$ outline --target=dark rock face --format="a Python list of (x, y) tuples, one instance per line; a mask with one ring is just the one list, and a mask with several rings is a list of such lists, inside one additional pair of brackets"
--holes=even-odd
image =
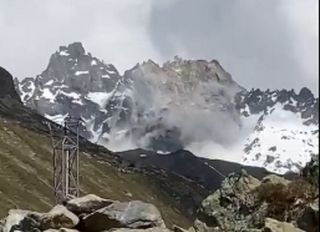
[(90, 53), (86, 53), (81, 43), (76, 42), (67, 46), (61, 46), (58, 51), (51, 56), (47, 69), (35, 78), (27, 78), (17, 85), (17, 89), (25, 105), (37, 110), (41, 114), (59, 123), (62, 120), (69, 115), (76, 118), (81, 118), (84, 122), (81, 131), (81, 135), (96, 142), (102, 134), (110, 131), (110, 124), (105, 121), (112, 115), (120, 116), (120, 119), (115, 119), (115, 124), (122, 120), (126, 119), (128, 100), (113, 96), (122, 89), (125, 82), (113, 65), (104, 63), (96, 58), (92, 57)]
[(285, 110), (290, 111), (294, 113), (301, 113), (301, 117), (306, 120), (305, 124), (319, 124), (319, 99), (315, 97), (309, 89), (304, 87), (297, 93), (293, 90), (281, 90), (271, 91), (269, 90), (263, 91), (259, 89), (252, 89), (251, 91), (239, 93), (236, 99), (237, 103), (236, 107), (240, 110), (245, 108), (247, 105), (250, 111), (245, 114), (257, 114), (262, 112), (266, 113), (270, 113), (267, 109), (273, 107), (277, 104), (281, 104), (281, 107)]
[[(223, 181), (221, 188), (210, 195), (203, 201), (198, 211), (198, 215), (194, 225), (196, 231), (208, 232), (211, 231), (219, 232), (226, 231), (250, 231), (254, 232), (273, 231), (318, 231), (319, 227), (319, 217), (318, 185), (314, 186), (305, 179), (297, 179), (289, 181), (274, 175), (267, 176), (261, 181), (249, 175), (245, 172), (241, 173), (231, 174)], [(306, 188), (301, 190), (302, 185)]]
[(7, 71), (4, 68), (0, 67), (0, 98), (8, 98), (16, 100), (20, 102), (20, 98), (15, 89), (15, 85), (14, 84), (12, 75)]
[(167, 171), (176, 173), (191, 181), (199, 184), (209, 191), (213, 191), (220, 188), (221, 184), (225, 177), (234, 172), (239, 173), (243, 169), (255, 177), (261, 179), (270, 173), (262, 168), (245, 166), (235, 163), (219, 160), (213, 160), (197, 157), (193, 154), (184, 150), (180, 150), (176, 152), (165, 155), (158, 154), (154, 152), (140, 149), (116, 153), (128, 162), (127, 166), (131, 166), (137, 169), (152, 167), (166, 170)]
[[(280, 90), (271, 91), (269, 90), (263, 91), (259, 89), (253, 89), (248, 92), (242, 92), (237, 95), (236, 100), (236, 107), (242, 116), (243, 122), (252, 120), (252, 118), (257, 117), (256, 123), (253, 132), (248, 138), (244, 148), (243, 163), (254, 165), (263, 166), (269, 170), (283, 174), (287, 170), (298, 172), (306, 164), (306, 160), (302, 161), (302, 158), (293, 158), (294, 156), (301, 157), (307, 157), (309, 159), (319, 152), (315, 149), (318, 145), (319, 105), (319, 99), (314, 96), (310, 90), (306, 88), (302, 88), (297, 94), (294, 90)], [(296, 147), (296, 149), (289, 152), (291, 147)], [(268, 142), (274, 140), (274, 144)]]

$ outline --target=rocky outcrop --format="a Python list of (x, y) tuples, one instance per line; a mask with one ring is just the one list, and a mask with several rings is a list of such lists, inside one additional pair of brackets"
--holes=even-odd
[(15, 89), (15, 85), (14, 84), (12, 75), (7, 71), (4, 68), (0, 67), (0, 99), (3, 98), (8, 98), (13, 99), (20, 102), (20, 98), (18, 94)]
[(140, 201), (133, 201), (129, 202), (116, 202), (104, 208), (98, 210), (82, 218), (85, 230), (89, 230), (93, 232), (96, 232), (104, 230), (108, 230), (114, 228), (125, 228), (138, 229), (151, 228), (156, 227), (165, 228), (165, 225), (163, 221), (160, 213), (156, 207), (150, 204), (144, 203)]
[(279, 176), (271, 175), (266, 177), (261, 181), (252, 177), (245, 172), (230, 175), (224, 181), (220, 189), (214, 192), (203, 201), (194, 224), (195, 231), (200, 232), (248, 231), (253, 232), (286, 232), (305, 231), (309, 232), (318, 231), (319, 227), (319, 222), (318, 218), (319, 214), (318, 200), (319, 194), (317, 186), (303, 178), (299, 178), (291, 181), (286, 180)]
[(202, 203), (197, 213), (197, 217), (192, 227), (185, 229), (175, 225), (168, 229), (160, 212), (154, 205), (136, 200), (125, 202), (121, 202), (108, 199), (104, 199), (92, 194), (71, 200), (63, 206), (57, 206), (47, 213), (42, 213), (20, 210), (10, 210), (8, 216), (0, 225), (0, 232), (11, 232), (11, 230), (56, 232), (60, 231), (71, 232), (104, 232), (108, 231), (129, 232), (245, 232), (315, 232), (319, 230), (319, 193), (318, 186), (302, 176), (290, 181), (275, 175), (270, 175), (260, 180), (253, 177), (243, 170), (239, 173), (230, 174), (223, 182), (220, 188), (207, 197)]
[(266, 218), (265, 221), (265, 225), (263, 231), (268, 232), (304, 232), (304, 230), (302, 230), (296, 227), (291, 223), (284, 222), (280, 222), (274, 219), (270, 218)]
[(302, 88), (300, 92), (296, 92), (293, 90), (279, 90), (271, 91), (269, 90), (263, 91), (259, 89), (253, 89), (248, 92), (238, 94), (236, 98), (236, 107), (242, 116), (243, 124), (255, 122), (254, 130), (246, 139), (243, 150), (244, 152), (242, 162), (253, 166), (263, 166), (270, 171), (283, 174), (288, 171), (296, 172), (297, 173), (305, 166), (307, 161), (313, 156), (318, 153), (318, 136), (319, 132), (318, 128), (319, 122), (319, 100), (308, 88)]
[(78, 198), (70, 200), (66, 205), (66, 208), (72, 212), (73, 212), (78, 215), (87, 214), (89, 214), (97, 210), (108, 206), (115, 202), (113, 201), (108, 199), (104, 199), (93, 194), (90, 194), (83, 197)]
[(59, 205), (57, 205), (47, 213), (40, 216), (40, 227), (42, 230), (49, 229), (70, 228), (74, 228), (79, 222), (79, 218), (73, 213), (68, 210), (63, 206)]
[(68, 201), (66, 207), (58, 205), (47, 213), (43, 213), (21, 210), (10, 210), (8, 215), (0, 226), (0, 232), (7, 232), (18, 231), (29, 232), (41, 231), (52, 232), (59, 231), (71, 232), (80, 231), (85, 232), (120, 231), (128, 231), (132, 232), (136, 231), (147, 232), (163, 232), (168, 231), (160, 213), (154, 205), (139, 201), (123, 202), (113, 201), (110, 205), (110, 201), (91, 194), (86, 196)]

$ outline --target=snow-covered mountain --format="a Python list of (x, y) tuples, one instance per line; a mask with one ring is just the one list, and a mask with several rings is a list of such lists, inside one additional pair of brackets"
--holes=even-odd
[(317, 153), (318, 145), (318, 101), (307, 88), (303, 88), (298, 95), (293, 91), (273, 91), (247, 90), (236, 83), (217, 61), (193, 60), (184, 60), (177, 57), (161, 66), (150, 60), (137, 65), (121, 75), (113, 65), (105, 63), (85, 51), (81, 43), (75, 43), (61, 47), (51, 57), (47, 69), (35, 78), (26, 78), (20, 82), (16, 79), (16, 87), (24, 104), (35, 109), (48, 118), (61, 123), (68, 115), (81, 118), (83, 122), (81, 134), (92, 141), (117, 151), (138, 148), (145, 148), (163, 153), (175, 151), (182, 148), (187, 149), (199, 156), (229, 160), (250, 165), (265, 167), (269, 170), (281, 173), (289, 170), (296, 171), (307, 162), (312, 154)]
[(319, 107), (319, 99), (314, 98), (313, 94), (306, 88), (302, 88), (298, 95), (293, 90), (269, 91), (253, 90), (246, 94), (238, 96), (238, 102), (237, 106), (242, 116), (244, 124), (249, 124), (254, 121), (254, 128), (242, 143), (244, 154), (242, 157), (242, 163), (246, 163), (247, 165), (262, 166), (270, 170), (283, 173), (288, 170), (297, 172), (309, 161), (311, 156), (318, 154), (318, 143), (319, 125), (318, 121)]

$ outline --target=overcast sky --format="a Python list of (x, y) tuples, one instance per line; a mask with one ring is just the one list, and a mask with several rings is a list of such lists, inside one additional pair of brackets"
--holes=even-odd
[(78, 41), (83, 43), (87, 51), (108, 63), (112, 63), (122, 72), (139, 62), (150, 58), (161, 63), (178, 55), (184, 58), (205, 59), (217, 59), (233, 77), (238, 82), (247, 88), (255, 87), (268, 88), (294, 88), (299, 89), (303, 86), (310, 87), (318, 96), (318, 63), (319, 59), (318, 46), (319, 35), (318, 30), (318, 0), (27, 0), (0, 0), (0, 65), (9, 70), (15, 76), (21, 78), (38, 74), (46, 68), (50, 55), (57, 50), (59, 46)]

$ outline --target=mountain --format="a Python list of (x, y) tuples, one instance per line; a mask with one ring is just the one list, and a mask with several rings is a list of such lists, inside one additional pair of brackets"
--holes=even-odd
[[(47, 125), (50, 122), (57, 133), (62, 130), (60, 126), (50, 121), (33, 110), (22, 105), (14, 89), (12, 77), (8, 72), (1, 68), (0, 79), (1, 87), (7, 92), (1, 92), (0, 103), (0, 218), (4, 217), (10, 208), (22, 208), (42, 211), (50, 209), (54, 204), (54, 199), (52, 187), (52, 149), (50, 135)], [(193, 215), (201, 200), (208, 194), (208, 190), (175, 174), (152, 168), (146, 169), (142, 168), (133, 170), (125, 166), (127, 162), (117, 155), (102, 147), (91, 143), (81, 137), (80, 144), (81, 195), (92, 192), (104, 197), (122, 201), (141, 200), (155, 204), (160, 210), (169, 225), (176, 224), (189, 226), (193, 219)]]
[(254, 129), (242, 144), (245, 154), (243, 155), (242, 162), (250, 165), (266, 167), (269, 170), (282, 173), (288, 170), (297, 172), (303, 168), (310, 159), (318, 154), (319, 142), (318, 143), (319, 133), (319, 99), (314, 97), (310, 90), (306, 88), (302, 88), (298, 94), (291, 90), (271, 91), (252, 90), (247, 94), (239, 96), (237, 106), (240, 112), (243, 116), (243, 122), (249, 124), (251, 121), (255, 121)]
[(6, 98), (10, 98), (19, 102), (20, 102), (20, 98), (18, 94), (15, 89), (15, 87), (11, 74), (7, 71), (1, 67), (0, 68), (0, 78), (1, 76), (0, 83), (0, 98), (4, 99)]
[(121, 76), (113, 65), (107, 64), (86, 52), (81, 43), (74, 43), (60, 48), (51, 57), (47, 69), (34, 78), (26, 78), (21, 81), (16, 80), (16, 88), (24, 104), (36, 110), (50, 120), (60, 123), (69, 115), (83, 119), (81, 135), (93, 142), (115, 151), (133, 150), (141, 148), (161, 155), (178, 151), (182, 149), (191, 151), (195, 156), (236, 162), (246, 165), (264, 167), (270, 171), (282, 174), (289, 171), (298, 172), (317, 151), (318, 145), (318, 109), (319, 101), (307, 88), (303, 88), (298, 94), (291, 90), (262, 91), (258, 89), (248, 90), (236, 83), (217, 61), (193, 60), (186, 60), (176, 57), (160, 66), (151, 60), (138, 64)]
[[(167, 225), (177, 224), (186, 227), (190, 226), (195, 218), (196, 211), (203, 199), (211, 192), (219, 188), (225, 176), (243, 169), (260, 180), (269, 173), (264, 168), (246, 167), (232, 162), (220, 161), (214, 161), (200, 158), (187, 151), (180, 150), (170, 155), (164, 155), (142, 149), (123, 152), (112, 152), (104, 147), (90, 142), (84, 137), (80, 138), (80, 151), (81, 195), (92, 193), (105, 197), (121, 201), (140, 200), (151, 203), (157, 206), (161, 212)], [(34, 110), (23, 105), (14, 88), (12, 77), (5, 69), (0, 76), (1, 87), (6, 91), (0, 97), (0, 218), (5, 215), (10, 208), (23, 208), (40, 211), (49, 209), (54, 204), (52, 185), (52, 147), (50, 133), (47, 124), (51, 123), (55, 133), (63, 133), (63, 127), (51, 121)]]

